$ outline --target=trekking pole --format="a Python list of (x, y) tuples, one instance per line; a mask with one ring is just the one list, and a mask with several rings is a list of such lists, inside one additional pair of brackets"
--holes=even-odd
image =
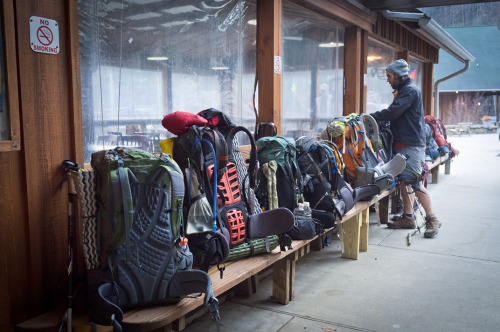
[(74, 212), (73, 203), (76, 193), (73, 181), (71, 177), (71, 171), (79, 171), (81, 165), (69, 160), (64, 160), (62, 164), (63, 170), (67, 173), (68, 189), (68, 223), (67, 227), (68, 239), (68, 265), (67, 269), (68, 281), (68, 287), (67, 310), (64, 315), (58, 330), (58, 332), (61, 332), (65, 322), (67, 327), (66, 331), (71, 332), (72, 330), (72, 320), (73, 298), (72, 293), (73, 289), (73, 285), (72, 281), (73, 277), (73, 226), (74, 222), (73, 218)]

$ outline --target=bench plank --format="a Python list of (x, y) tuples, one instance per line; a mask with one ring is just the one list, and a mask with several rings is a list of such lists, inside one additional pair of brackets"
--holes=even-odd
[[(292, 244), (293, 249), (285, 252), (281, 252), (279, 246), (271, 252), (228, 263), (221, 280), (218, 270), (210, 274), (212, 280), (214, 296), (218, 296), (279, 261), (291, 261), (295, 262), (296, 259), (294, 254), (304, 248), (311, 240), (305, 241), (293, 241)], [(193, 298), (189, 297), (184, 299), (176, 305), (168, 305), (134, 309), (126, 312), (122, 324), (125, 331), (152, 331), (167, 325), (195, 310), (203, 305), (203, 298)], [(290, 294), (290, 287), (294, 285), (290, 283), (290, 278), (294, 275), (294, 271), (287, 280), (286, 279), (273, 285), (273, 293), (279, 294), (278, 288), (288, 290), (283, 294)], [(285, 302), (289, 302), (290, 295), (280, 295), (276, 297), (280, 303)], [(292, 259), (284, 259), (291, 255)]]

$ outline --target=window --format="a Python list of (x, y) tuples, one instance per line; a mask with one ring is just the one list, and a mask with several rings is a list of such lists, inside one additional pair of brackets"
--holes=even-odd
[(79, 15), (80, 55), (84, 144), (84, 162), (90, 161), (92, 152), (115, 145), (139, 144), (152, 151), (159, 151), (158, 141), (173, 136), (160, 125), (164, 115), (177, 111), (197, 113), (209, 107), (224, 111), (236, 124), (248, 127), (255, 125), (255, 114), (253, 108), (253, 97), (256, 61), (255, 52), (256, 30), (256, 1), (230, 0), (211, 2), (138, 1), (121, 3), (102, 0), (78, 0)]
[(389, 64), (396, 60), (397, 54), (394, 50), (382, 44), (372, 40), (369, 40), (368, 44), (367, 75), (367, 113), (379, 111), (388, 107), (393, 102), (393, 90), (387, 81), (386, 73), (385, 70)]
[(13, 17), (13, 2), (4, 0), (0, 6), (0, 151), (20, 150), (20, 131), (18, 102), (17, 85), (17, 67), (15, 53), (15, 38), (14, 33), (15, 29)]
[(292, 3), (284, 2), (283, 7), (283, 22), (282, 26), (283, 42), (282, 107), (282, 133), (287, 136), (298, 137), (303, 135), (314, 136), (319, 136), (321, 129), (326, 127), (327, 123), (335, 117), (343, 115), (343, 104), (344, 30), (332, 21)]
[(420, 61), (413, 58), (410, 58), (409, 65), (409, 70), (410, 76), (414, 82), (419, 88), (422, 92), (423, 88), (423, 76), (424, 66), (423, 62)]

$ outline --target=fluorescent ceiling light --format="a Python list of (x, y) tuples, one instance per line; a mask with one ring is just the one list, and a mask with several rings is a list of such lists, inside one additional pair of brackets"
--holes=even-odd
[(287, 36), (283, 38), (286, 40), (301, 41), (303, 40), (303, 37), (299, 36)]
[(154, 61), (159, 61), (168, 60), (168, 57), (164, 56), (150, 56), (152, 57), (147, 57), (147, 60)]
[(382, 59), (382, 57), (381, 56), (371, 55), (372, 56), (368, 56), (367, 59), (369, 61), (373, 61)]
[(342, 43), (331, 42), (329, 43), (325, 43), (319, 44), (319, 47), (331, 48), (334, 47), (341, 47), (345, 45)]
[(212, 67), (211, 69), (216, 70), (228, 70), (229, 68), (230, 67), (222, 66), (214, 66), (216, 67)]

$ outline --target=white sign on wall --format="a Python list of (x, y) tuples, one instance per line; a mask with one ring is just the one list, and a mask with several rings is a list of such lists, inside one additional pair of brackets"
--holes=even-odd
[(30, 39), (31, 49), (36, 52), (52, 54), (59, 54), (59, 35), (58, 24), (55, 20), (34, 16), (30, 17)]
[(281, 56), (274, 56), (274, 73), (277, 74), (281, 74), (282, 72), (282, 65)]

